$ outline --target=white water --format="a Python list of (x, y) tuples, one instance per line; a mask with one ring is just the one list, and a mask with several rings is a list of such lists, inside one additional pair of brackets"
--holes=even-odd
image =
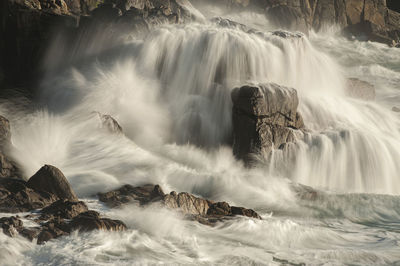
[[(209, 22), (175, 26), (164, 26), (154, 30), (143, 40), (127, 41), (113, 60), (102, 60), (47, 78), (43, 83), (42, 100), (44, 107), (32, 112), (2, 104), (1, 112), (12, 121), (13, 157), (22, 165), (27, 178), (46, 163), (59, 167), (67, 177), (80, 198), (85, 199), (90, 206), (111, 217), (123, 220), (130, 228), (127, 232), (117, 233), (95, 232), (67, 237), (39, 246), (21, 239), (11, 239), (0, 233), (0, 245), (7, 248), (0, 251), (0, 264), (50, 264), (55, 265), (88, 264), (150, 264), (164, 262), (168, 264), (280, 264), (274, 257), (295, 263), (371, 265), (400, 263), (400, 197), (400, 115), (391, 111), (391, 106), (400, 105), (400, 51), (377, 44), (348, 41), (330, 33), (286, 40), (266, 32), (269, 23), (249, 14), (228, 16), (259, 29), (258, 33), (247, 33), (238, 28), (221, 27)], [(230, 89), (248, 82), (274, 82), (296, 88), (300, 97), (300, 109), (309, 132), (304, 141), (295, 146), (295, 160), (277, 150), (271, 161), (263, 162), (255, 169), (248, 169), (234, 159), (228, 144), (231, 127)], [(99, 204), (93, 194), (115, 188), (126, 183), (137, 185), (148, 183), (159, 183), (167, 193), (172, 190), (191, 192), (204, 197), (256, 209), (263, 217), (262, 221), (240, 218), (221, 224), (214, 228), (183, 220), (178, 214), (165, 210), (128, 206), (122, 210), (111, 210)], [(344, 97), (345, 77), (357, 77), (375, 84), (377, 91), (377, 101), (369, 102)], [(126, 136), (112, 135), (102, 130), (92, 111), (110, 114), (122, 125)], [(290, 188), (292, 181), (312, 186), (326, 191), (315, 201), (299, 200)]]

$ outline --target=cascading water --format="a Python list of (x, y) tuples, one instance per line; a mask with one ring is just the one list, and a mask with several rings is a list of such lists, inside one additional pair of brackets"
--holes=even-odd
[[(73, 235), (38, 247), (19, 239), (13, 243), (0, 233), (0, 244), (13, 247), (0, 252), (0, 259), (8, 264), (23, 263), (32, 258), (32, 264), (43, 263), (51, 257), (53, 264), (150, 264), (161, 260), (167, 263), (200, 264), (258, 264), (279, 263), (278, 258), (297, 263), (324, 264), (391, 264), (400, 261), (399, 209), (400, 199), (400, 122), (399, 115), (389, 110), (400, 101), (398, 85), (400, 51), (375, 44), (348, 41), (336, 36), (312, 33), (310, 37), (284, 32), (276, 33), (260, 28), (254, 30), (228, 20), (216, 19), (209, 22), (157, 27), (144, 38), (122, 43), (119, 53), (85, 66), (74, 68), (44, 80), (42, 95), (43, 109), (35, 111), (15, 110), (3, 104), (1, 111), (12, 120), (13, 157), (22, 166), (26, 176), (30, 176), (45, 163), (56, 165), (65, 173), (77, 194), (93, 208), (125, 221), (131, 229), (120, 233), (91, 233), (84, 235)], [(300, 98), (299, 110), (304, 118), (307, 129), (303, 139), (292, 145), (288, 153), (277, 150), (253, 169), (248, 169), (234, 159), (229, 145), (231, 136), (231, 89), (244, 84), (272, 82), (295, 88)], [(144, 208), (128, 206), (121, 210), (111, 210), (100, 205), (91, 196), (96, 193), (126, 184), (158, 183), (166, 190), (186, 191), (215, 200), (222, 200), (256, 209), (263, 217), (262, 221), (239, 218), (211, 228), (182, 219), (176, 213), (154, 207)], [(368, 102), (345, 97), (346, 76), (364, 77), (366, 72), (377, 89), (377, 102)], [(122, 125), (126, 137), (101, 131), (92, 111), (110, 114)], [(292, 181), (321, 189), (321, 196), (315, 201), (299, 200), (292, 189)], [(356, 67), (350, 59), (337, 56), (346, 53), (358, 59)], [(377, 60), (389, 52), (398, 60)], [(393, 195), (349, 194), (353, 192), (389, 194)], [(261, 24), (250, 21), (252, 28)], [(252, 18), (244, 13), (245, 21)], [(10, 261), (8, 253), (15, 255)]]

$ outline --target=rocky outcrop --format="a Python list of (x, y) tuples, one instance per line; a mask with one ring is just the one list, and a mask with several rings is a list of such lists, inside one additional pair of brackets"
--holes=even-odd
[[(32, 91), (45, 72), (57, 69), (67, 64), (81, 62), (88, 56), (85, 49), (90, 49), (90, 54), (113, 48), (113, 41), (125, 34), (125, 30), (145, 32), (156, 25), (164, 23), (180, 23), (196, 19), (200, 16), (187, 0), (167, 0), (163, 1), (149, 0), (2, 0), (0, 5), (0, 85), (8, 87), (27, 87)], [(103, 50), (97, 51), (92, 47), (97, 47), (95, 38), (100, 36), (104, 36)], [(60, 37), (60, 44), (54, 41)]]
[(350, 97), (351, 97), (364, 100), (369, 101), (375, 100), (376, 95), (375, 88), (373, 85), (365, 81), (357, 79), (358, 78), (349, 78), (347, 81), (346, 91), (346, 95)]
[(40, 191), (44, 191), (53, 194), (60, 199), (67, 199), (73, 201), (78, 201), (77, 197), (70, 186), (67, 179), (59, 169), (53, 166), (49, 165), (45, 165), (28, 180), (27, 186), (35, 190)]
[(253, 156), (256, 154), (268, 155), (273, 148), (278, 149), (283, 147), (285, 143), (296, 141), (296, 132), (304, 128), (303, 120), (297, 109), (299, 102), (296, 90), (291, 88), (284, 87), (273, 83), (269, 84), (249, 85), (234, 89), (231, 94), (233, 103), (233, 151), (235, 156), (239, 159), (244, 160), (246, 164), (251, 164)]
[(130, 185), (125, 185), (118, 189), (104, 193), (98, 193), (99, 200), (105, 203), (110, 207), (117, 207), (129, 203), (137, 204), (141, 206), (147, 205), (153, 203), (160, 204), (168, 208), (177, 210), (184, 214), (187, 219), (199, 221), (204, 224), (211, 225), (218, 221), (221, 221), (233, 216), (238, 215), (261, 219), (261, 217), (253, 210), (240, 207), (231, 206), (225, 202), (215, 202), (205, 199), (197, 197), (189, 193), (184, 192), (178, 193), (174, 191), (168, 194), (165, 194), (159, 185), (147, 185), (138, 187), (134, 187)]
[(36, 211), (24, 217), (37, 223), (37, 227), (25, 228), (22, 221), (17, 217), (6, 217), (0, 219), (0, 225), (6, 235), (12, 237), (19, 234), (30, 240), (37, 238), (37, 243), (42, 244), (49, 240), (63, 236), (69, 235), (72, 231), (79, 230), (79, 232), (97, 230), (118, 231), (125, 230), (127, 227), (122, 221), (101, 217), (99, 213), (89, 210), (84, 202), (78, 201), (68, 182), (62, 173), (56, 167), (45, 165), (27, 182), (17, 179), (6, 178), (0, 179), (0, 212), (10, 213), (21, 212), (26, 212), (41, 209), (39, 213)]

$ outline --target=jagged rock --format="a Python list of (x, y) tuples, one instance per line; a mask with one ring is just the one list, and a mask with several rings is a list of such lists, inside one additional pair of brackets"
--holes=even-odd
[(400, 108), (398, 107), (392, 107), (392, 111), (395, 112), (400, 112)]
[(52, 193), (60, 199), (67, 199), (73, 201), (78, 201), (77, 197), (71, 188), (68, 181), (63, 174), (59, 169), (53, 166), (49, 165), (45, 165), (27, 181), (27, 186), (38, 191), (43, 191), (48, 193)]
[(126, 203), (137, 201), (139, 204), (143, 205), (152, 201), (161, 199), (165, 195), (161, 189), (158, 185), (154, 186), (155, 185), (147, 185), (139, 187), (134, 187), (130, 185), (125, 185), (120, 188), (109, 192), (103, 193), (98, 193), (99, 200), (105, 203), (110, 207), (116, 207)]
[(365, 81), (360, 80), (356, 78), (349, 78), (347, 81), (346, 94), (351, 97), (369, 101), (374, 100), (376, 95), (375, 91), (375, 87), (371, 84)]
[(75, 217), (81, 213), (88, 211), (88, 209), (85, 203), (81, 201), (71, 201), (67, 200), (63, 199), (65, 200), (59, 200), (55, 202), (49, 206), (42, 209), (41, 211), (42, 215), (41, 219), (43, 219), (49, 217), (58, 217), (66, 219), (71, 219)]
[(38, 235), (37, 244), (43, 244), (51, 239), (69, 235), (69, 228), (67, 224), (62, 218), (58, 217), (52, 220), (43, 225), (41, 232)]
[(303, 129), (304, 125), (303, 120), (297, 109), (299, 102), (296, 90), (291, 88), (287, 88), (273, 83), (250, 86), (250, 85), (234, 89), (231, 95), (233, 103), (233, 150), (234, 154), (238, 159), (242, 159), (247, 163), (251, 163), (254, 154), (268, 154), (274, 148), (279, 148), (286, 143), (295, 141), (296, 137), (296, 130)]
[(207, 200), (200, 198), (194, 196), (188, 193), (184, 192), (178, 194), (174, 191), (168, 194), (163, 197), (163, 202), (165, 206), (173, 209), (178, 209), (186, 214), (205, 215), (207, 214), (211, 202)]
[(3, 233), (11, 237), (13, 237), (18, 234), (18, 232), (23, 226), (23, 222), (17, 217), (12, 216), (10, 217), (6, 217), (0, 218), (0, 226), (2, 227), (3, 231)]
[(98, 212), (92, 211), (88, 211), (78, 215), (74, 218), (72, 220), (68, 225), (71, 231), (74, 230), (79, 230), (80, 232), (96, 230), (117, 231), (123, 231), (127, 229), (127, 227), (122, 221), (105, 218), (101, 218)]
[(8, 178), (2, 178), (0, 181), (0, 212), (14, 213), (19, 212), (24, 212), (33, 210), (45, 207), (57, 200), (56, 196), (50, 193), (42, 191), (36, 191), (29, 187), (25, 181), (16, 179)]
[(122, 128), (119, 124), (112, 116), (104, 114), (98, 113), (100, 112), (95, 112), (101, 122), (101, 127), (107, 129), (110, 133), (123, 134), (123, 130)]
[(141, 205), (156, 203), (171, 209), (176, 209), (183, 213), (187, 219), (199, 221), (201, 223), (210, 225), (236, 215), (251, 217), (261, 219), (261, 217), (253, 210), (240, 207), (231, 206), (225, 202), (219, 202), (215, 203), (209, 200), (197, 197), (189, 193), (184, 192), (178, 193), (174, 191), (168, 194), (164, 194), (164, 193), (159, 185), (147, 185), (139, 187), (134, 187), (130, 185), (126, 185), (118, 189), (105, 193), (98, 193), (99, 200), (106, 203), (109, 207), (116, 207), (128, 203), (137, 203)]

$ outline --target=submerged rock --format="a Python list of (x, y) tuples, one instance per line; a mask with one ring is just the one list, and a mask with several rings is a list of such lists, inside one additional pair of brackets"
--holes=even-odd
[(346, 95), (350, 97), (364, 100), (369, 101), (375, 100), (376, 95), (375, 88), (373, 85), (365, 81), (357, 79), (358, 78), (350, 78), (347, 80)]
[(18, 234), (18, 231), (22, 229), (23, 225), (23, 223), (18, 217), (12, 216), (10, 217), (6, 217), (0, 218), (0, 226), (2, 227), (3, 231), (3, 233), (11, 237), (13, 237)]
[(49, 165), (45, 165), (27, 181), (27, 186), (38, 191), (43, 191), (48, 193), (52, 193), (60, 199), (67, 199), (73, 201), (78, 201), (77, 197), (70, 186), (68, 181), (61, 171), (57, 168), (53, 166)]
[(303, 129), (304, 125), (303, 119), (297, 109), (299, 102), (296, 90), (291, 88), (284, 87), (273, 83), (250, 86), (249, 85), (234, 89), (231, 95), (233, 103), (233, 152), (236, 157), (243, 160), (248, 164), (252, 162), (253, 155), (262, 154), (268, 155), (273, 148), (279, 148), (283, 147), (285, 143), (296, 141), (296, 131)]
[(392, 111), (395, 112), (400, 112), (400, 108), (398, 107), (392, 107)]
[(125, 185), (120, 188), (106, 193), (98, 193), (99, 200), (111, 207), (117, 207), (127, 203), (137, 203), (143, 206), (152, 203), (157, 203), (171, 209), (176, 209), (185, 215), (186, 218), (192, 220), (196, 220), (204, 224), (208, 224), (210, 225), (214, 223), (236, 215), (251, 217), (261, 219), (261, 217), (253, 210), (240, 207), (231, 206), (225, 202), (214, 202), (206, 199), (200, 198), (186, 192), (177, 193), (174, 191), (168, 194), (164, 194), (164, 193), (159, 185), (147, 185), (139, 187), (134, 187), (130, 185)]

